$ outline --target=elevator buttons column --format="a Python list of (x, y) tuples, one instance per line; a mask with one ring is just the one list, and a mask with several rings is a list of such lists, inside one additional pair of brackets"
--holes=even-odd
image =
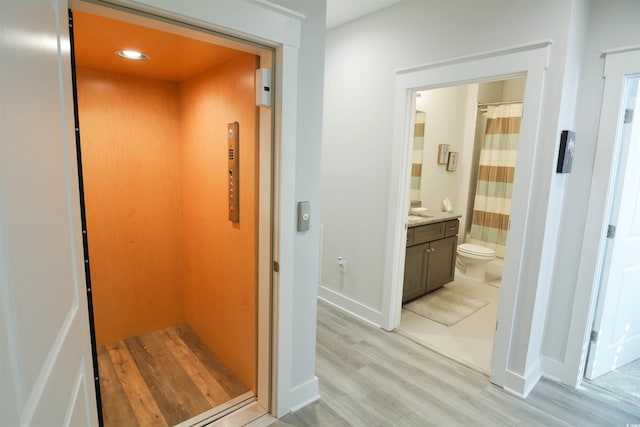
[(228, 123), (228, 198), (229, 220), (233, 222), (239, 222), (239, 139), (239, 126), (238, 122)]

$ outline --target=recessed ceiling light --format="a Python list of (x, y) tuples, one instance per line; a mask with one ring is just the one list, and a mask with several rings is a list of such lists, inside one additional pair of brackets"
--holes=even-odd
[(124, 58), (134, 60), (148, 60), (149, 58), (150, 57), (141, 52), (133, 50), (121, 50), (116, 52), (117, 55)]

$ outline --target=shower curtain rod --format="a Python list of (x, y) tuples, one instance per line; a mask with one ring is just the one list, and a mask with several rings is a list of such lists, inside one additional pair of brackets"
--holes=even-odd
[(511, 104), (522, 104), (522, 101), (503, 101), (501, 102), (482, 103), (478, 103), (478, 107), (482, 107), (498, 105)]

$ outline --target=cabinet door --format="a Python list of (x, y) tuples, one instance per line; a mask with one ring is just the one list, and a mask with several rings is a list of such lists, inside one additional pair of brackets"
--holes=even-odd
[(405, 265), (403, 291), (403, 295), (402, 299), (403, 303), (420, 296), (426, 293), (426, 283), (425, 279), (426, 273), (426, 260), (429, 244), (423, 244), (410, 247), (406, 249)]
[(455, 262), (457, 242), (457, 236), (451, 237), (431, 242), (428, 254), (427, 264), (426, 291), (429, 292), (436, 289), (453, 280), (455, 271)]

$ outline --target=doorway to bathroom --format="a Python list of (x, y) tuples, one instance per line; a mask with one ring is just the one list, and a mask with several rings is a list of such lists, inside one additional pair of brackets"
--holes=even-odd
[[(482, 254), (482, 265), (473, 265), (473, 270), (458, 258), (455, 263), (451, 262), (452, 274), (444, 286), (417, 298), (404, 299), (398, 332), (451, 358), (489, 375), (505, 255), (523, 101), (526, 77), (519, 77), (416, 91), (415, 96), (414, 120), (408, 131), (412, 145), (409, 190), (411, 204), (409, 230), (418, 230), (446, 215), (449, 220), (458, 218), (457, 238), (458, 252), (466, 248)], [(405, 261), (405, 284), (412, 279), (410, 271), (413, 260), (409, 255), (417, 246), (408, 246)], [(435, 256), (428, 251), (427, 257)]]
[(270, 273), (260, 273), (259, 258), (270, 260), (270, 234), (260, 233), (259, 224), (271, 223), (270, 189), (261, 195), (262, 182), (271, 182), (270, 143), (271, 112), (256, 106), (255, 71), (272, 61), (269, 50), (194, 29), (94, 6), (73, 10), (74, 68), (81, 192), (90, 313), (99, 413), (103, 425), (189, 425), (215, 419), (245, 405), (268, 398), (269, 345), (259, 324), (269, 324), (270, 312), (261, 300), (270, 288)]

